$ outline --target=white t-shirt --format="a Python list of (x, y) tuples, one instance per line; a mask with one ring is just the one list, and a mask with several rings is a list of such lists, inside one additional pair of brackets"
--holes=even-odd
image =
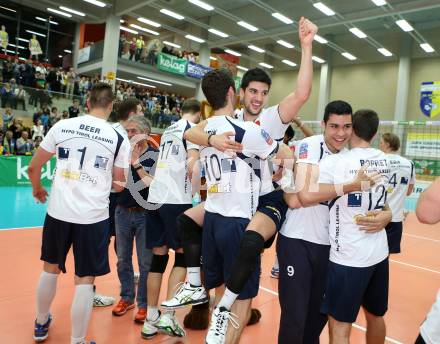
[(372, 266), (384, 260), (389, 255), (387, 237), (385, 230), (374, 233), (367, 233), (359, 229), (354, 218), (376, 209), (382, 209), (387, 199), (387, 184), (391, 175), (387, 157), (382, 151), (374, 148), (356, 148), (328, 157), (321, 162), (319, 183), (341, 184), (353, 180), (361, 167), (368, 161), (369, 165), (367, 172), (378, 172), (383, 176), (384, 182), (374, 187), (368, 192), (359, 192), (347, 194), (328, 202), (330, 211), (330, 225), (329, 230), (331, 247), (330, 254), (330, 261), (342, 265), (354, 267), (367, 267)]
[(57, 219), (71, 223), (86, 224), (96, 223), (104, 220), (109, 217), (108, 205), (109, 201), (109, 194), (112, 184), (112, 173), (113, 167), (128, 168), (130, 147), (129, 142), (116, 132), (109, 123), (102, 119), (89, 115), (58, 121), (49, 131), (40, 146), (48, 152), (56, 154), (57, 160), (48, 207), (48, 214)]
[(437, 294), (436, 300), (423, 323), (420, 328), (420, 332), (426, 344), (440, 344), (440, 289)]
[(116, 123), (112, 123), (111, 125), (117, 132), (123, 136), (123, 137), (128, 139), (128, 136), (126, 131), (122, 124), (119, 122), (114, 122)]
[[(258, 117), (253, 121), (263, 129), (274, 139), (279, 142), (283, 140), (285, 132), (290, 124), (289, 123), (285, 124), (283, 123), (278, 110), (278, 105), (277, 105), (263, 109)], [(260, 195), (265, 195), (275, 190), (272, 178), (273, 176), (273, 172), (278, 168), (271, 163), (273, 162), (267, 161), (262, 164), (261, 179), (261, 186)], [(235, 114), (235, 118), (244, 122), (244, 109), (240, 110), (236, 110)]]
[(278, 143), (263, 129), (254, 123), (240, 121), (227, 116), (215, 116), (208, 119), (204, 131), (209, 134), (220, 134), (230, 131), (236, 132), (233, 139), (243, 145), (243, 151), (232, 157), (211, 147), (202, 147), (201, 152), (201, 161), (204, 167), (208, 190), (208, 195), (205, 204), (205, 209), (210, 212), (216, 213), (226, 217), (235, 217), (251, 219), (257, 208), (260, 189), (260, 175), (262, 159), (266, 159), (278, 149)]
[[(329, 219), (329, 213), (327, 204), (325, 203), (303, 208), (293, 209), (288, 210), (286, 216), (286, 220), (283, 225), (281, 230), (281, 234), (287, 237), (305, 240), (316, 244), (329, 245), (329, 237), (328, 233)], [(310, 137), (305, 138), (299, 142), (295, 151), (295, 155), (297, 159), (297, 164), (304, 164), (319, 165), (321, 160), (332, 154), (325, 143), (323, 135), (315, 135)]]
[(183, 136), (186, 130), (195, 125), (184, 119), (180, 120), (168, 127), (162, 135), (160, 145), (159, 157), (154, 178), (150, 186), (149, 193), (148, 202), (162, 204), (192, 204), (192, 187), (191, 182), (188, 177), (187, 152), (191, 149), (198, 150), (198, 146), (184, 139)]
[(388, 186), (388, 203), (393, 215), (392, 222), (400, 222), (404, 220), (404, 204), (407, 192), (410, 184), (415, 184), (415, 170), (412, 162), (405, 158), (395, 154), (387, 154), (389, 161), (390, 168), (392, 173)]

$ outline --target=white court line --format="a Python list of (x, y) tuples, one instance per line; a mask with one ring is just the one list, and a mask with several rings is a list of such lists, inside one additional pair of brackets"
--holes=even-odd
[(8, 228), (0, 228), (0, 232), (1, 231), (18, 230), (19, 228), (20, 230), (27, 229), (35, 229), (44, 227), (42, 226), (31, 226), (29, 227), (24, 227)]
[(427, 237), (415, 235), (411, 234), (403, 233), (403, 235), (419, 239), (421, 239), (435, 242), (440, 243), (440, 240), (436, 239), (432, 239)]
[[(259, 285), (259, 289), (260, 289), (273, 295), (278, 296), (278, 293), (270, 289), (260, 286)], [(395, 344), (402, 344), (404, 343), (400, 342), (399, 341), (389, 337), (384, 338), (389, 342)], [(364, 332), (366, 332), (366, 328), (359, 325), (355, 323), (353, 323), (352, 326)]]
[(391, 259), (390, 260), (390, 261), (396, 263), (407, 266), (418, 269), (426, 271), (431, 272), (438, 274), (440, 274), (440, 271), (435, 270), (423, 267), (422, 267), (415, 265)]

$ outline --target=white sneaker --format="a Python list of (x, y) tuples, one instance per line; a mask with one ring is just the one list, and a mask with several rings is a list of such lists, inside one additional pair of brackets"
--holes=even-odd
[(93, 306), (96, 307), (105, 307), (113, 305), (115, 301), (115, 298), (110, 296), (106, 296), (98, 294), (95, 294), (93, 300)]
[(136, 272), (134, 272), (134, 284), (138, 284), (139, 279), (140, 277), (140, 273)]
[(170, 308), (172, 309), (182, 307), (188, 305), (196, 305), (205, 303), (209, 301), (207, 293), (203, 286), (195, 287), (191, 286), (189, 282), (184, 282), (170, 300), (166, 300), (162, 302), (161, 306), (165, 308)]
[(157, 335), (158, 334), (158, 330), (156, 326), (159, 321), (161, 317), (160, 310), (159, 312), (159, 317), (154, 321), (148, 321), (147, 318), (144, 322), (144, 324), (141, 331), (141, 337), (145, 339), (150, 339)]
[(162, 333), (172, 336), (183, 337), (186, 335), (185, 331), (181, 325), (178, 322), (174, 314), (175, 313), (164, 313), (160, 318), (156, 325), (155, 325), (158, 330)]
[(239, 329), (238, 317), (223, 307), (215, 307), (211, 317), (211, 322), (205, 341), (206, 344), (224, 344), (229, 322), (235, 329)]

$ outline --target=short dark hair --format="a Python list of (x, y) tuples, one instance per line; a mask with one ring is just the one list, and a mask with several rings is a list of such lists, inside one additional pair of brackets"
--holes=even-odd
[(184, 101), (184, 102), (181, 109), (181, 113), (184, 114), (189, 113), (194, 114), (201, 111), (201, 104), (198, 100), (194, 99), (188, 99)]
[(377, 113), (373, 110), (367, 109), (357, 110), (353, 115), (353, 128), (354, 134), (365, 141), (370, 142), (376, 134), (378, 130), (379, 122), (379, 117)]
[(124, 121), (128, 119), (129, 118), (129, 114), (132, 112), (136, 113), (137, 111), (137, 106), (141, 103), (140, 100), (134, 97), (130, 97), (118, 103), (117, 108), (117, 119), (120, 121)]
[(392, 133), (385, 133), (382, 135), (382, 139), (388, 144), (392, 151), (398, 151), (400, 147), (400, 140), (398, 136)]
[(241, 83), (241, 89), (246, 90), (250, 83), (251, 82), (255, 81), (264, 83), (268, 85), (270, 90), (272, 81), (266, 71), (262, 69), (257, 67), (258, 68), (248, 69), (243, 76)]
[(326, 124), (332, 114), (341, 115), (352, 115), (353, 111), (351, 105), (348, 103), (344, 101), (340, 100), (336, 100), (331, 102), (326, 105), (323, 120)]
[(291, 125), (289, 125), (286, 130), (285, 133), (285, 137), (287, 137), (289, 141), (294, 138), (295, 134), (295, 132)]
[(213, 110), (218, 110), (225, 106), (227, 101), (226, 96), (229, 89), (231, 86), (235, 91), (235, 84), (230, 71), (226, 69), (215, 69), (205, 74), (202, 80), (202, 89), (204, 94)]
[(113, 102), (114, 96), (112, 88), (108, 83), (98, 82), (91, 88), (89, 100), (91, 109), (96, 108), (105, 108), (109, 106)]

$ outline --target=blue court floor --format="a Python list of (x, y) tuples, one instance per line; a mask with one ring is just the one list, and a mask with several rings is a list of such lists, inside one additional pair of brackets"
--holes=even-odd
[[(43, 225), (47, 204), (37, 204), (32, 195), (32, 191), (31, 187), (0, 187), (0, 199), (2, 200), (0, 208), (0, 230), (22, 228), (34, 227)], [(407, 198), (405, 202), (405, 209), (411, 211), (415, 210), (417, 199), (413, 198)], [(50, 188), (47, 189), (50, 196)]]
[[(45, 215), (47, 207), (47, 204), (37, 204), (32, 195), (32, 191), (31, 187), (0, 187), (0, 197), (1, 201), (0, 212), (0, 230), (19, 228), (26, 228), (39, 226), (43, 225)], [(50, 190), (48, 187), (47, 189), (50, 195)]]

